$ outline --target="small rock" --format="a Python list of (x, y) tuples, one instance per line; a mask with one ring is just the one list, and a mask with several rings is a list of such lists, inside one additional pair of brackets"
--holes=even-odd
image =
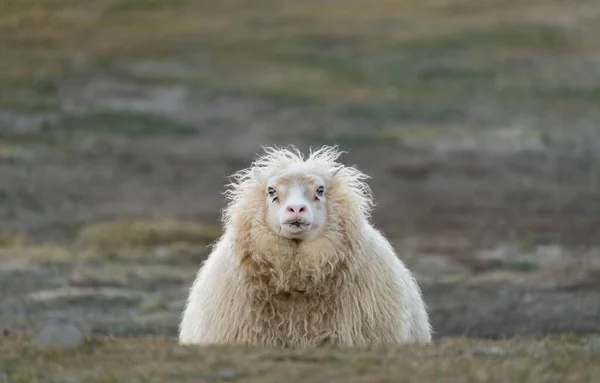
[(231, 369), (225, 369), (219, 371), (219, 377), (226, 380), (232, 380), (237, 378), (238, 376), (237, 372), (235, 370)]
[(45, 325), (32, 341), (32, 346), (39, 348), (73, 348), (77, 347), (83, 343), (84, 337), (81, 330), (67, 319), (60, 318), (54, 319)]

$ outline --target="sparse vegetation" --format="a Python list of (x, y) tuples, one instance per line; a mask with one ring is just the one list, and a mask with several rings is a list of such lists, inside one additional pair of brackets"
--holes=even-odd
[(150, 248), (162, 245), (176, 244), (179, 242), (197, 244), (208, 244), (216, 240), (221, 234), (220, 229), (196, 222), (182, 222), (170, 219), (161, 220), (125, 220), (101, 222), (84, 227), (79, 234), (77, 240), (79, 244), (109, 252), (111, 251), (135, 248)]
[[(599, 3), (595, 0), (399, 1), (375, 0), (367, 3), (337, 0), (315, 2), (160, 0), (0, 0), (0, 328), (14, 335), (0, 336), (0, 381), (23, 382), (71, 381), (130, 382), (221, 380), (258, 381), (439, 381), (590, 382), (600, 374), (599, 341), (600, 305), (598, 298), (600, 231), (598, 132), (600, 121)], [(173, 342), (187, 287), (210, 245), (220, 234), (217, 218), (223, 202), (217, 190), (235, 170), (247, 166), (261, 145), (338, 143), (348, 153), (348, 160), (370, 173), (376, 202), (375, 222), (390, 238), (412, 240), (419, 245), (404, 252), (422, 284), (438, 337), (453, 336), (427, 348), (351, 351), (280, 351), (220, 348), (202, 349), (177, 347)], [(48, 316), (60, 312), (90, 325), (92, 338), (79, 350), (42, 352), (30, 349), (24, 337)], [(477, 252), (504, 243), (518, 244), (508, 258), (480, 260)], [(460, 340), (461, 335), (496, 338), (533, 334), (540, 338), (497, 340)], [(131, 218), (159, 212), (173, 218)], [(554, 248), (546, 253), (533, 252), (542, 243)], [(572, 331), (580, 336), (546, 336), (551, 333)], [(198, 220), (176, 219), (181, 213)]]
[[(527, 6), (511, 6), (489, 18), (491, 10), (472, 1), (461, 2), (460, 6), (473, 11), (457, 13), (455, 5), (430, 2), (373, 2), (366, 17), (361, 8), (336, 0), (299, 6), (285, 3), (260, 2), (250, 5), (236, 0), (225, 6), (194, 1), (140, 4), (127, 0), (102, 0), (92, 3), (26, 1), (6, 3), (0, 21), (0, 55), (5, 58), (0, 67), (0, 107), (26, 110), (59, 109), (61, 83), (96, 75), (112, 75), (127, 81), (163, 84), (179, 84), (207, 91), (296, 102), (372, 103), (376, 102), (402, 104), (413, 102), (432, 110), (443, 99), (457, 109), (475, 95), (506, 105), (517, 105), (524, 102), (546, 108), (562, 101), (589, 102), (597, 92), (587, 84), (585, 88), (572, 87), (563, 91), (539, 88), (549, 79), (539, 76), (540, 69), (550, 77), (559, 67), (562, 54), (583, 55), (597, 48), (593, 30), (540, 21), (537, 15), (546, 6), (543, 1), (529, 2)], [(422, 22), (407, 28), (404, 21), (421, 17)], [(557, 12), (576, 12), (577, 4), (566, 10), (553, 3)], [(578, 0), (582, 7), (591, 6), (588, 1)], [(381, 20), (385, 20), (386, 30), (382, 31)]]
[(162, 382), (167, 381), (196, 382), (200, 379), (215, 381), (273, 382), (277, 381), (298, 382), (308, 379), (312, 382), (377, 382), (382, 381), (419, 382), (434, 382), (450, 380), (454, 382), (546, 382), (550, 381), (571, 382), (592, 382), (600, 373), (600, 339), (596, 337), (583, 337), (566, 335), (543, 339), (523, 338), (493, 342), (463, 339), (443, 340), (436, 345), (362, 350), (291, 350), (285, 351), (240, 347), (184, 347), (176, 345), (171, 341), (158, 338), (126, 339), (103, 338), (89, 341), (77, 350), (59, 351), (36, 351), (28, 348), (26, 339), (4, 339), (0, 347), (0, 366), (13, 381), (41, 382), (73, 379), (94, 382)]
[(26, 244), (27, 241), (24, 235), (16, 235), (0, 234), (0, 249), (8, 249), (17, 247), (21, 247)]

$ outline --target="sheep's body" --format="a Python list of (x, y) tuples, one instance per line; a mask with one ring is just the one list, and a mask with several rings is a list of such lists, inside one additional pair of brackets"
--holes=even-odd
[[(391, 245), (368, 221), (369, 189), (360, 179), (367, 177), (352, 168), (343, 167), (331, 181), (327, 226), (317, 238), (309, 241), (296, 241), (284, 239), (264, 224), (264, 200), (263, 191), (247, 170), (238, 174), (238, 182), (231, 193), (232, 201), (225, 213), (225, 232), (199, 271), (191, 289), (180, 327), (180, 344), (243, 344), (276, 347), (298, 347), (327, 345), (344, 347), (378, 345), (388, 343), (431, 342), (431, 328), (419, 287), (410, 272), (396, 255)], [(298, 155), (273, 151), (259, 164), (272, 173), (292, 168), (302, 161)], [(324, 171), (323, 166), (337, 164), (332, 161), (339, 154), (332, 149), (326, 148), (313, 155), (298, 168), (299, 173)], [(315, 165), (307, 171), (306, 164)], [(275, 162), (281, 166), (268, 167)]]

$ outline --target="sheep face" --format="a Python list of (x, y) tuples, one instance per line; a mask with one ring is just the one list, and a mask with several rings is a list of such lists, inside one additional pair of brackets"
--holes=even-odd
[(326, 181), (323, 177), (313, 174), (289, 174), (272, 176), (268, 179), (264, 190), (266, 203), (266, 221), (270, 229), (287, 239), (298, 240), (308, 240), (318, 235), (326, 224), (327, 216), (326, 201)]

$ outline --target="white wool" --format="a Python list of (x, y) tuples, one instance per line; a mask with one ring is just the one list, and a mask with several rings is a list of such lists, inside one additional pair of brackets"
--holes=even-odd
[[(325, 146), (311, 153), (306, 160), (297, 148), (288, 149), (266, 148), (264, 155), (254, 162), (253, 166), (236, 173), (227, 193), (230, 202), (223, 213), (224, 234), (214, 246), (212, 252), (200, 268), (191, 288), (180, 326), (180, 344), (242, 344), (275, 347), (299, 347), (330, 346), (347, 347), (431, 341), (432, 331), (419, 287), (388, 241), (369, 221), (372, 204), (371, 190), (365, 182), (368, 176), (356, 169), (336, 162), (341, 153), (334, 147)], [(317, 237), (304, 241), (294, 241), (280, 236), (266, 224), (265, 183), (269, 177), (302, 176), (319, 175), (327, 181), (327, 221)]]

